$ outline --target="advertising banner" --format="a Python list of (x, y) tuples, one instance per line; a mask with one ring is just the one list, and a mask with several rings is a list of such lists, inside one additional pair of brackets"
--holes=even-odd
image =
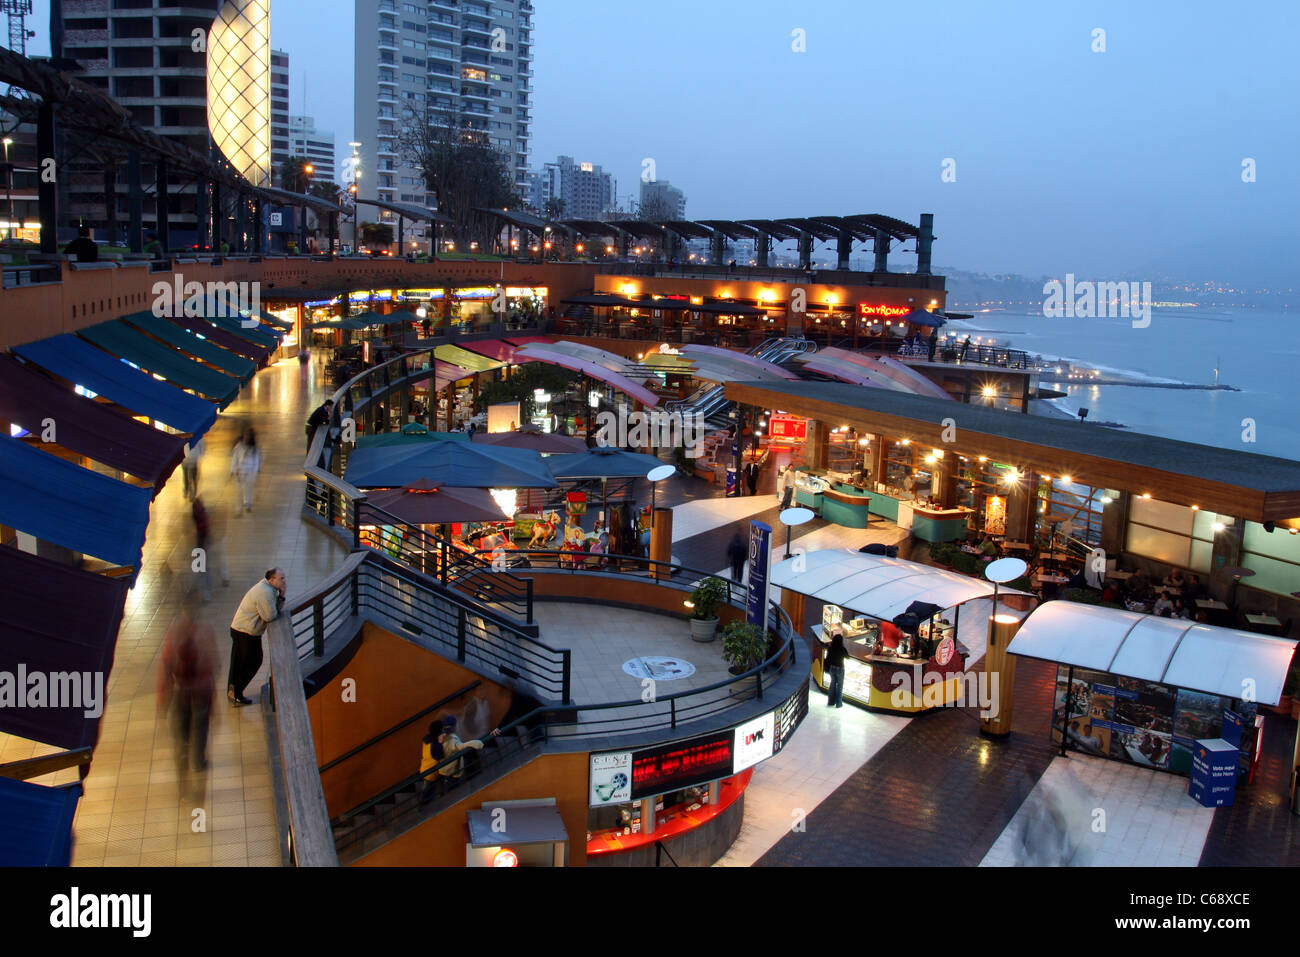
[(736, 728), (733, 749), (733, 773), (738, 773), (773, 755), (775, 742), (775, 712), (769, 712)]
[(595, 753), (590, 755), (590, 783), (589, 806), (627, 803), (631, 800), (632, 752)]
[(1195, 741), (1190, 772), (1189, 795), (1204, 807), (1230, 806), (1234, 803), (1238, 757), (1238, 747), (1222, 739), (1209, 739)]
[(746, 622), (766, 630), (767, 624), (769, 559), (772, 529), (767, 524), (757, 521), (750, 522), (747, 606)]
[(632, 776), (631, 799), (638, 799), (704, 783), (730, 776), (732, 771), (734, 728), (722, 732), (705, 735), (685, 741), (635, 752), (632, 756)]

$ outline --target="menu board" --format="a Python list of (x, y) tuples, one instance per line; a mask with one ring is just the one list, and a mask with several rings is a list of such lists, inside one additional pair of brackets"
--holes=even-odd
[(1146, 767), (1183, 774), (1190, 774), (1196, 739), (1218, 738), (1223, 730), (1225, 709), (1244, 718), (1241, 747), (1246, 765), (1254, 746), (1254, 704), (1211, 694), (1085, 669), (1074, 669), (1071, 683), (1067, 666), (1058, 666), (1052, 733), (1053, 740), (1060, 744), (1063, 723), (1070, 747), (1084, 753), (1113, 758)]
[(806, 681), (797, 693), (775, 710), (775, 736), (773, 754), (779, 752), (808, 713), (808, 700), (809, 688)]

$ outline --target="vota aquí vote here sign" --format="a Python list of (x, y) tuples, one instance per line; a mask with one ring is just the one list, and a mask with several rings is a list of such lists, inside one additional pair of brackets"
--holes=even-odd
[(769, 569), (770, 545), (772, 531), (771, 527), (762, 522), (751, 520), (749, 542), (747, 608), (746, 622), (766, 630), (767, 622), (767, 604)]

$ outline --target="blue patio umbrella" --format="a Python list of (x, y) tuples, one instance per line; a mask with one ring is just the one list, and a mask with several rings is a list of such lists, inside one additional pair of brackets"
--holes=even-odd
[(359, 488), (406, 487), (421, 479), (448, 486), (468, 488), (552, 488), (558, 483), (538, 452), (480, 445), (461, 441), (413, 441), (393, 446), (359, 447), (350, 454), (345, 476), (345, 480)]
[(650, 470), (664, 463), (653, 456), (641, 453), (628, 452), (617, 448), (600, 447), (581, 452), (548, 456), (547, 464), (557, 479), (573, 481), (579, 480), (598, 479), (602, 481), (602, 506), (607, 516), (607, 480), (613, 478), (645, 478)]

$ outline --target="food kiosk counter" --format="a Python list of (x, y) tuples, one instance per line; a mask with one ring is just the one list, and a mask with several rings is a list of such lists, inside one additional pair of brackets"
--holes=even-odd
[(796, 473), (794, 504), (808, 507), (825, 520), (841, 526), (855, 528), (867, 528), (870, 520), (871, 496), (861, 489), (845, 482), (833, 480), (832, 476), (807, 470), (801, 470)]
[[(844, 698), (867, 709), (898, 714), (912, 714), (965, 701), (964, 680), (968, 652), (956, 639), (954, 625), (936, 624), (935, 653), (925, 657), (915, 657), (912, 649), (902, 646), (893, 654), (879, 647), (880, 623), (863, 619), (837, 620), (838, 607), (827, 605), (822, 624), (811, 629), (818, 642), (812, 674), (823, 692), (829, 688), (829, 677), (823, 664), (833, 628), (839, 627), (844, 634), (847, 654), (845, 661)], [(922, 625), (921, 637), (928, 638), (929, 622)]]

